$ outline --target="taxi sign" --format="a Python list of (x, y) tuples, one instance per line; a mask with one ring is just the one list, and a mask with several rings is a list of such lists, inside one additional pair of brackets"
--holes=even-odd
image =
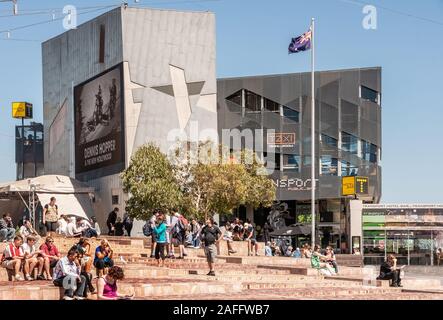
[(345, 176), (343, 177), (342, 178), (342, 195), (345, 196), (350, 195), (354, 195), (356, 194), (355, 177), (356, 176)]
[(12, 105), (12, 116), (13, 118), (26, 119), (32, 119), (33, 115), (33, 106), (31, 103), (25, 102), (13, 102)]
[(358, 194), (367, 195), (369, 191), (368, 188), (369, 184), (369, 180), (368, 177), (364, 177), (358, 176), (354, 178), (356, 182), (355, 184), (356, 190), (356, 194)]

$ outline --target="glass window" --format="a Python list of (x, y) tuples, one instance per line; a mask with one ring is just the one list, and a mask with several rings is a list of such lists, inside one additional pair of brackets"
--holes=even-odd
[(294, 171), (299, 172), (299, 170), (300, 156), (291, 154), (284, 154), (283, 157), (283, 170), (286, 171)]
[(369, 161), (373, 163), (377, 163), (377, 146), (368, 142), (364, 140), (362, 140), (362, 158), (367, 161)]
[(349, 152), (349, 153), (357, 155), (358, 153), (358, 138), (352, 135), (345, 132), (342, 132), (342, 150)]
[(338, 159), (336, 158), (332, 158), (332, 157), (328, 155), (323, 155), (325, 156), (321, 156), (321, 174), (327, 176), (337, 176), (338, 168)]
[(299, 112), (295, 110), (289, 108), (285, 106), (283, 106), (283, 116), (288, 119), (298, 123), (299, 121)]
[(246, 112), (260, 112), (261, 110), (261, 97), (258, 95), (250, 91), (246, 90), (245, 91), (245, 104)]
[(345, 161), (341, 161), (341, 166), (342, 166), (341, 170), (342, 176), (354, 176), (358, 175), (358, 167), (350, 163)]
[(230, 96), (226, 98), (226, 99), (239, 105), (240, 106), (242, 106), (242, 91), (244, 90), (239, 90)]
[(321, 134), (321, 136), (322, 144), (325, 145), (330, 146), (336, 148), (338, 147), (338, 140), (329, 136), (325, 134)]
[(278, 113), (280, 113), (280, 107), (279, 103), (278, 103), (266, 98), (264, 98), (264, 107), (266, 111), (270, 111)]
[(272, 168), (276, 171), (279, 171), (281, 166), (280, 164), (280, 160), (281, 158), (279, 153), (270, 152), (266, 152), (265, 154), (264, 152), (264, 157), (266, 157), (265, 161), (266, 163), (266, 167), (270, 169)]
[(378, 104), (378, 92), (374, 90), (364, 86), (361, 86), (361, 97), (362, 99), (371, 101)]

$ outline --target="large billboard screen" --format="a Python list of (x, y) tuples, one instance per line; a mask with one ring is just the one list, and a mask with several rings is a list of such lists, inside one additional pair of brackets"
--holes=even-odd
[(124, 169), (125, 165), (124, 130), (124, 105), (123, 82), (123, 71), (122, 64), (120, 64), (78, 85), (74, 89), (75, 138), (76, 177), (81, 180), (92, 179), (117, 173)]

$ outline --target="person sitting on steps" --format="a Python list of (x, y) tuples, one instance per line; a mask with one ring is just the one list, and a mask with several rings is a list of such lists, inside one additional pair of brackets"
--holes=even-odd
[(106, 273), (107, 269), (114, 266), (114, 262), (112, 258), (113, 256), (113, 251), (108, 242), (106, 239), (102, 239), (104, 240), (101, 240), (101, 245), (96, 248), (95, 252), (94, 265), (96, 269), (97, 273), (98, 278), (99, 277), (103, 276), (104, 271)]
[(97, 296), (99, 300), (111, 300), (128, 299), (132, 299), (135, 295), (123, 295), (118, 292), (117, 281), (124, 279), (124, 274), (123, 269), (117, 266), (112, 266), (114, 267), (110, 268), (107, 274), (97, 279)]
[(402, 287), (401, 282), (400, 273), (401, 269), (397, 267), (397, 260), (393, 254), (389, 254), (387, 257), (386, 261), (381, 264), (380, 269), (380, 274), (377, 278), (377, 280), (392, 280), (390, 286), (395, 287)]
[(26, 238), (26, 243), (23, 244), (22, 247), (24, 254), (24, 261), (23, 270), (25, 275), (25, 279), (29, 281), (35, 280), (32, 276), (34, 271), (34, 268), (38, 267), (40, 263), (44, 263), (43, 261), (39, 260), (38, 259), (38, 255), (40, 254), (40, 250), (37, 250), (35, 245), (37, 238), (31, 235)]
[[(45, 243), (40, 246), (40, 252), (38, 256), (39, 266), (39, 271), (38, 280), (52, 280), (50, 269), (54, 268), (59, 260), (60, 260), (61, 256), (57, 248), (54, 244), (54, 241), (52, 237), (48, 236), (45, 241)], [(47, 278), (44, 277), (43, 273), (43, 268), (46, 275)]]
[(8, 244), (5, 249), (3, 254), (1, 266), (5, 268), (14, 272), (14, 276), (15, 280), (20, 281), (24, 281), (24, 280), (19, 273), (24, 260), (24, 254), (23, 250), (21, 246), (23, 243), (23, 239), (20, 235), (16, 235), (12, 243)]
[(322, 274), (327, 275), (334, 275), (335, 273), (334, 269), (333, 268), (327, 261), (328, 258), (320, 253), (320, 249), (321, 249), (319, 245), (315, 245), (311, 257), (311, 266), (315, 269), (319, 270)]
[(53, 284), (58, 287), (63, 287), (65, 290), (63, 300), (84, 300), (86, 295), (86, 277), (80, 274), (80, 266), (76, 262), (78, 255), (76, 249), (70, 249), (66, 257), (61, 258), (57, 263), (54, 269), (54, 279)]

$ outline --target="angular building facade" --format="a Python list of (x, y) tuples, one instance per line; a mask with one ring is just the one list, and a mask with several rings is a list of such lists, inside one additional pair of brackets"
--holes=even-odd
[[(369, 178), (368, 192), (358, 198), (368, 203), (379, 203), (381, 196), (381, 67), (344, 70), (315, 72), (316, 128), (316, 153), (315, 157), (317, 186), (317, 213), (319, 230), (322, 235), (322, 244), (330, 244), (347, 252), (351, 247), (353, 223), (349, 208), (349, 197), (342, 196), (342, 176), (363, 176)], [(275, 210), (281, 212), (287, 224), (298, 223), (309, 223), (311, 219), (311, 90), (310, 73), (291, 74), (219, 79), (217, 87), (218, 103), (218, 130), (221, 137), (228, 134), (226, 130), (238, 129), (242, 136), (242, 148), (246, 143), (247, 137), (253, 136), (255, 152), (264, 160), (277, 187), (277, 202)], [(263, 225), (269, 215), (269, 209), (252, 210), (244, 207), (239, 213), (244, 218), (249, 218), (259, 225)], [(354, 230), (360, 234), (362, 227), (355, 224)]]
[(215, 15), (208, 12), (182, 12), (167, 10), (132, 8), (121, 6), (41, 44), (42, 45), (45, 140), (44, 154), (46, 174), (64, 174), (86, 182), (96, 190), (96, 213), (99, 222), (103, 227), (108, 212), (114, 207), (119, 207), (121, 215), (124, 211), (124, 204), (127, 196), (123, 192), (119, 174), (128, 166), (131, 157), (138, 147), (148, 142), (155, 142), (165, 153), (173, 143), (171, 132), (181, 132), (192, 136), (193, 124), (197, 123), (199, 132), (208, 129), (217, 131), (216, 103), (215, 46)]

